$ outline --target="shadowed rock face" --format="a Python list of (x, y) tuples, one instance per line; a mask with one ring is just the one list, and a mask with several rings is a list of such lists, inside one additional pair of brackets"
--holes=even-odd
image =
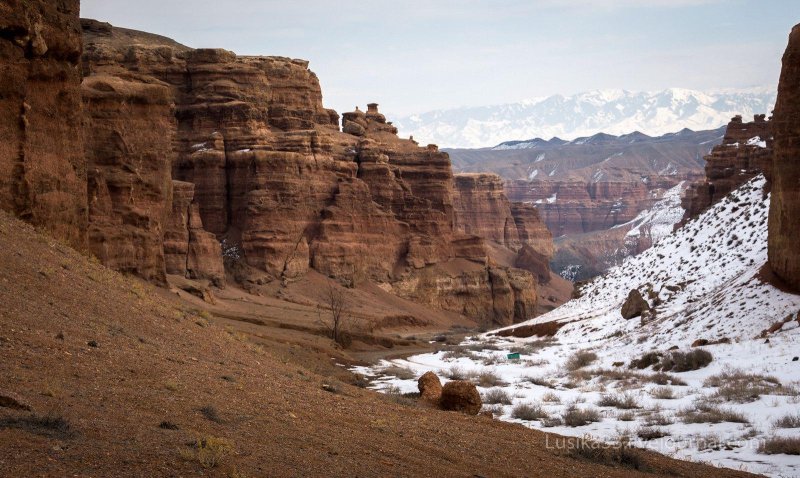
[(714, 147), (709, 155), (705, 156), (705, 179), (692, 185), (687, 192), (682, 204), (686, 211), (682, 223), (694, 218), (743, 184), (762, 172), (769, 176), (772, 164), (772, 134), (770, 130), (770, 123), (765, 120), (765, 115), (756, 115), (753, 122), (743, 122), (741, 116), (734, 117), (728, 125), (721, 144)]
[(783, 65), (780, 78), (776, 105), (771, 123), (774, 136), (774, 158), (772, 176), (772, 195), (769, 219), (768, 255), (770, 264), (773, 271), (796, 290), (800, 291), (800, 248), (797, 243), (800, 236), (800, 25), (796, 25), (791, 32), (788, 45), (783, 57)]
[(0, 207), (47, 230), (54, 236), (80, 248), (86, 245), (86, 169), (82, 142), (80, 81), (81, 31), (78, 16), (79, 0), (59, 0), (35, 2), (12, 0), (0, 4), (0, 144)]
[(171, 91), (165, 84), (149, 79), (126, 79), (104, 74), (97, 74), (85, 79), (82, 86), (84, 110), (84, 138), (88, 172), (89, 222), (89, 248), (102, 263), (116, 270), (133, 273), (145, 279), (161, 283), (165, 283), (164, 249), (163, 245), (165, 225), (172, 206), (171, 165), (174, 155), (172, 149), (175, 133)]

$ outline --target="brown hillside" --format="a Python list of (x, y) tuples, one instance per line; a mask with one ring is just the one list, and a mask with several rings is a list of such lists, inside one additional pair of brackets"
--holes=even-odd
[[(545, 449), (545, 434), (512, 424), (395, 404), (388, 398), (317, 375), (294, 362), (289, 348), (256, 345), (242, 334), (226, 330), (217, 319), (191, 307), (159, 289), (110, 271), (60, 243), (36, 233), (31, 226), (0, 214), (0, 394), (28, 405), (32, 411), (9, 408), (10, 401), (0, 399), (0, 476), (383, 476), (636, 476), (637, 472)], [(666, 475), (719, 478), (746, 474), (686, 463), (643, 452), (639, 465)], [(192, 443), (212, 437), (225, 439), (234, 449), (214, 469), (203, 469), (193, 457)]]

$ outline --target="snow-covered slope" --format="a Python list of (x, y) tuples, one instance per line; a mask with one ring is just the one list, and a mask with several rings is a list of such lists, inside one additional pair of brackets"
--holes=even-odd
[[(511, 403), (492, 406), (498, 418), (573, 436), (589, 435), (610, 443), (626, 437), (635, 445), (690, 459), (777, 476), (800, 476), (800, 458), (791, 455), (762, 453), (758, 447), (774, 437), (798, 437), (800, 422), (800, 360), (800, 296), (785, 293), (760, 279), (759, 271), (766, 262), (768, 200), (763, 197), (764, 178), (760, 175), (700, 216), (638, 256), (632, 257), (584, 287), (582, 297), (521, 325), (556, 322), (564, 324), (550, 341), (536, 338), (499, 338), (492, 333), (472, 338), (455, 351), (421, 355), (392, 362), (394, 366), (407, 367), (418, 375), (430, 369), (446, 376), (455, 366), (459, 375), (493, 374), (501, 381), (492, 387), (504, 390)], [(672, 372), (659, 380), (652, 370), (631, 367), (633, 361), (652, 351), (668, 357), (672, 351), (691, 352), (699, 339), (712, 343), (703, 347), (714, 359), (703, 368)], [(655, 309), (654, 316), (625, 320), (620, 312), (630, 290), (636, 287)], [(599, 421), (576, 426), (565, 421), (571, 409), (596, 411)], [(415, 390), (415, 381), (383, 376), (376, 383), (376, 388), (398, 387), (403, 391)], [(546, 416), (528, 421), (513, 416), (518, 404), (531, 404)], [(566, 363), (580, 351), (596, 354), (596, 359), (581, 367), (569, 367)], [(791, 427), (776, 427), (777, 420), (787, 416), (797, 418)], [(628, 408), (611, 404), (608, 398), (627, 399)], [(511, 349), (523, 352), (520, 360), (506, 359)], [(376, 374), (385, 364), (361, 372)], [(769, 328), (768, 340), (760, 334)], [(485, 394), (491, 387), (478, 387)]]
[(434, 143), (442, 147), (459, 148), (472, 148), (489, 147), (511, 140), (523, 140), (518, 147), (524, 147), (526, 138), (545, 138), (558, 137), (568, 140), (601, 132), (619, 135), (638, 131), (653, 136), (688, 128), (694, 130), (714, 129), (726, 124), (736, 113), (748, 118), (755, 113), (769, 113), (775, 103), (776, 88), (757, 88), (745, 90), (726, 90), (707, 92), (676, 88), (653, 92), (632, 92), (624, 90), (597, 90), (564, 97), (560, 95), (512, 104), (433, 111), (399, 119), (395, 124), (403, 135), (411, 134), (423, 144)]

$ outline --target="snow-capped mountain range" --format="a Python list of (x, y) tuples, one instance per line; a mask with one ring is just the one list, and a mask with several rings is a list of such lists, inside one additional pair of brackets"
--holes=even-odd
[(439, 110), (402, 118), (394, 122), (402, 135), (411, 135), (422, 144), (432, 143), (449, 148), (476, 148), (491, 147), (507, 141), (557, 137), (567, 141), (601, 132), (617, 135), (638, 131), (653, 136), (657, 136), (687, 128), (697, 131), (714, 129), (727, 124), (731, 117), (740, 114), (746, 118), (759, 113), (770, 114), (775, 102), (776, 87), (760, 87), (739, 90), (730, 89), (705, 92), (679, 88), (673, 88), (652, 92), (635, 92), (624, 90), (598, 90), (567, 96), (557, 95), (509, 104)]

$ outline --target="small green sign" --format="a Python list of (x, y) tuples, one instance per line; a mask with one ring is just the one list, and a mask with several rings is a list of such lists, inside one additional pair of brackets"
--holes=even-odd
[(507, 356), (508, 359), (520, 359), (520, 353), (511, 353), (507, 354)]

